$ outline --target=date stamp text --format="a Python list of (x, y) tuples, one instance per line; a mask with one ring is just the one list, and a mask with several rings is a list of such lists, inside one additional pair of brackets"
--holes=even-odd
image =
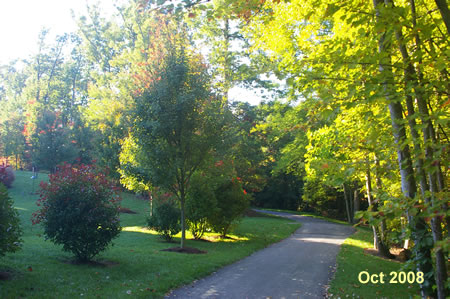
[(392, 284), (401, 284), (408, 283), (408, 284), (419, 283), (420, 284), (424, 282), (424, 273), (419, 271), (420, 272), (415, 272), (411, 271), (409, 272), (405, 272), (401, 271), (401, 272), (392, 271), (388, 274), (382, 272), (376, 273), (372, 273), (372, 274), (367, 271), (361, 271), (358, 275), (358, 281), (362, 284), (372, 283), (373, 284), (383, 284), (387, 283)]

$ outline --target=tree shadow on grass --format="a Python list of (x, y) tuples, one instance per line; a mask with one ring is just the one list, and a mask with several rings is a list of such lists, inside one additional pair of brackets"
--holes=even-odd
[(160, 251), (165, 251), (181, 253), (194, 254), (205, 254), (208, 252), (206, 251), (200, 250), (196, 248), (190, 247), (183, 247), (185, 248), (177, 247), (173, 247), (171, 248), (163, 249)]
[(6, 267), (2, 268), (0, 268), (0, 281), (5, 281), (12, 280), (21, 275), (22, 273), (19, 271), (12, 268)]
[(73, 259), (60, 259), (60, 261), (66, 264), (75, 265), (85, 265), (95, 267), (105, 267), (103, 268), (119, 265), (119, 262), (112, 261), (106, 260), (90, 260), (84, 261), (86, 260), (79, 260), (75, 259), (71, 258)]
[(132, 214), (138, 214), (138, 213), (128, 208), (124, 207), (119, 207), (119, 213)]

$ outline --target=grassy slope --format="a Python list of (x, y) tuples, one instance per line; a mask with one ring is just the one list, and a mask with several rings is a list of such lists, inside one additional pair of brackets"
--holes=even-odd
[[(41, 227), (31, 225), (30, 216), (37, 208), (35, 201), (38, 195), (29, 195), (32, 187), (31, 172), (16, 172), (16, 181), (9, 193), (15, 202), (15, 207), (19, 210), (24, 234), (23, 238), (24, 242), (22, 250), (0, 259), (0, 268), (14, 272), (14, 279), (7, 281), (0, 281), (0, 298), (32, 297), (36, 298), (65, 297), (110, 298), (133, 297), (160, 297), (171, 289), (191, 282), (210, 273), (223, 266), (245, 257), (255, 251), (289, 236), (299, 225), (290, 225), (288, 220), (270, 217), (245, 218), (233, 232), (234, 240), (222, 240), (215, 242), (207, 242), (188, 240), (186, 245), (208, 251), (208, 254), (190, 255), (159, 251), (177, 245), (163, 242), (151, 231), (144, 229), (148, 207), (148, 203), (125, 193), (122, 206), (138, 212), (138, 214), (121, 214), (121, 222), (124, 230), (111, 248), (98, 256), (98, 261), (108, 261), (116, 264), (110, 266), (74, 265), (66, 263), (72, 256), (52, 243), (43, 239)], [(45, 179), (45, 175), (40, 175), (39, 180)], [(32, 271), (27, 270), (30, 266)]]
[[(391, 271), (399, 272), (403, 271), (407, 273), (410, 270), (401, 270), (402, 264), (395, 261), (391, 261), (368, 254), (363, 253), (365, 248), (372, 248), (373, 244), (373, 236), (371, 230), (364, 228), (358, 228), (356, 233), (345, 240), (337, 257), (337, 267), (335, 276), (331, 283), (329, 293), (332, 298), (355, 298), (410, 298), (419, 294), (419, 289), (418, 284), (399, 283), (393, 284), (388, 283), (393, 276), (389, 276)], [(382, 271), (385, 275), (385, 283), (374, 284), (369, 282), (365, 284), (360, 283), (358, 279), (358, 274), (362, 271), (366, 271), (371, 274), (378, 274)], [(345, 222), (307, 213), (284, 210), (268, 209), (264, 210), (284, 212), (301, 215), (310, 216), (342, 224), (349, 224)]]

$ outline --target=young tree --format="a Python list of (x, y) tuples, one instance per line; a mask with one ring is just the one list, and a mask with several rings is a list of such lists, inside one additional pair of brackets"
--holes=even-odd
[(209, 75), (201, 57), (187, 47), (185, 36), (183, 32), (178, 32), (176, 28), (177, 24), (172, 23), (167, 19), (161, 16), (160, 25), (160, 39), (155, 41), (149, 48), (143, 50), (147, 60), (141, 63), (142, 68), (140, 73), (135, 74), (139, 88), (135, 94), (135, 107), (133, 113), (133, 122), (128, 143), (133, 145), (135, 155), (122, 155), (122, 157), (131, 156), (130, 160), (122, 159), (121, 166), (129, 175), (140, 178), (147, 184), (160, 187), (175, 194), (181, 205), (181, 226), (182, 230), (181, 247), (185, 245), (185, 202), (191, 176), (201, 166), (205, 159), (219, 144), (221, 140), (222, 117), (220, 101), (209, 91)]

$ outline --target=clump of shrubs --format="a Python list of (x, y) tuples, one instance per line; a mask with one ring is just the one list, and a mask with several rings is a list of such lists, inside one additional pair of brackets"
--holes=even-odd
[(175, 198), (169, 192), (164, 194), (155, 196), (152, 214), (148, 219), (148, 227), (158, 232), (161, 238), (168, 242), (172, 241), (174, 235), (175, 235), (181, 231), (180, 216), (180, 210), (177, 203)]
[(22, 231), (20, 227), (20, 223), (17, 211), (14, 209), (12, 201), (8, 194), (7, 188), (0, 182), (0, 256), (4, 256), (8, 252), (14, 252), (20, 249), (21, 245), (21, 239)]
[(63, 246), (63, 250), (73, 253), (78, 261), (88, 261), (108, 247), (112, 240), (118, 236), (121, 230), (119, 219), (119, 201), (118, 190), (112, 182), (108, 180), (105, 174), (92, 165), (77, 165), (65, 164), (60, 166), (58, 171), (49, 176), (49, 183), (41, 182), (40, 199), (36, 202), (40, 209), (33, 214), (33, 224), (42, 223), (45, 237), (55, 243)]
[(7, 188), (11, 188), (12, 186), (13, 181), (14, 183), (15, 177), (14, 172), (11, 166), (0, 165), (0, 183), (3, 183)]
[(231, 163), (220, 161), (207, 168), (194, 174), (191, 179), (189, 190), (186, 202), (186, 218), (189, 229), (196, 239), (200, 239), (207, 230), (215, 231), (224, 237), (229, 233), (234, 224), (238, 223), (249, 206), (250, 201), (250, 197), (243, 188), (240, 178), (237, 177)]
[(185, 205), (186, 219), (186, 223), (195, 240), (198, 240), (202, 238), (204, 234), (211, 226), (210, 224), (212, 215), (213, 215), (221, 211), (218, 210), (216, 197), (214, 191), (214, 187), (210, 184), (210, 180), (198, 173), (193, 175), (190, 182), (190, 186)]
[[(220, 233), (221, 237), (226, 237), (232, 228), (242, 217), (249, 206), (250, 201), (250, 197), (243, 188), (240, 178), (236, 176), (235, 170), (231, 163), (220, 161), (215, 163), (211, 163), (210, 166), (197, 171), (191, 176), (185, 203), (185, 214), (187, 227), (195, 239), (201, 239), (207, 231), (212, 231)], [(167, 241), (171, 241), (175, 235), (181, 231), (180, 212), (180, 203), (173, 194), (169, 193), (154, 192), (152, 215), (148, 219), (148, 227), (158, 232), (161, 238)]]

